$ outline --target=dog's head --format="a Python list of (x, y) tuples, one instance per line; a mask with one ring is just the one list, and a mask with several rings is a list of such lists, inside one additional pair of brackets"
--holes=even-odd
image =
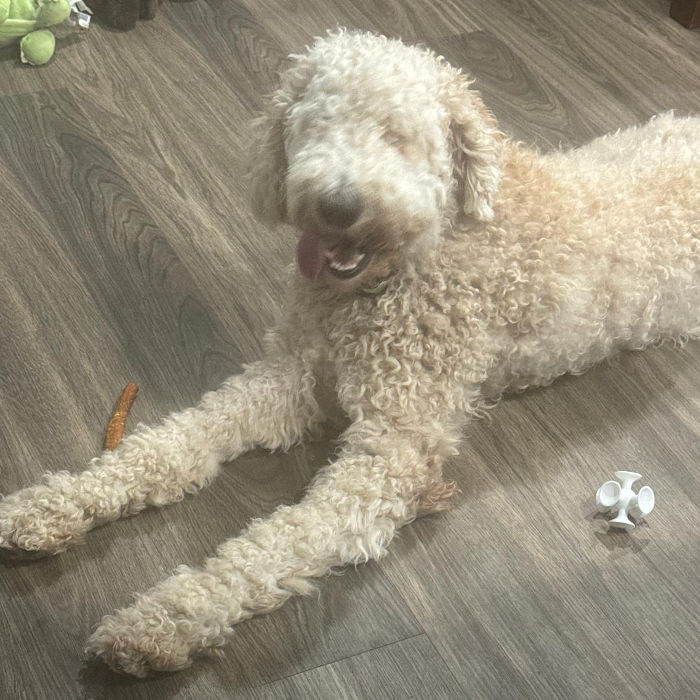
[(351, 290), (389, 273), (436, 242), (442, 230), (458, 216), (487, 221), (493, 216), (492, 203), (500, 178), (500, 135), (492, 118), (464, 75), (431, 52), (371, 34), (337, 32), (317, 41), (305, 54), (293, 56), (291, 67), (282, 75), (281, 84), (258, 123), (258, 136), (251, 166), (253, 203), (256, 213), (264, 222), (289, 222), (301, 232), (296, 255), (301, 272), (309, 278)]

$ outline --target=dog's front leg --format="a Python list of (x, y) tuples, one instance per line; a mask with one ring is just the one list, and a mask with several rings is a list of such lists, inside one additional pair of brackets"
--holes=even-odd
[(270, 448), (287, 447), (300, 439), (319, 417), (313, 393), (314, 380), (311, 371), (300, 358), (286, 357), (252, 364), (243, 373), (227, 380), (219, 390), (205, 394), (198, 406), (173, 415), (157, 428), (140, 426), (114, 451), (106, 451), (81, 473), (60, 472), (46, 475), (42, 483), (16, 492), (0, 500), (0, 549), (55, 553), (63, 550), (97, 524), (137, 512), (150, 505), (162, 506), (182, 499), (185, 493), (196, 492), (217, 474), (218, 465), (257, 445)]
[(326, 575), (334, 567), (382, 556), (396, 529), (411, 520), (425, 507), (425, 495), (434, 504), (436, 492), (442, 492), (440, 472), (442, 454), (450, 449), (450, 441), (428, 444), (424, 436), (387, 432), (384, 426), (368, 424), (352, 428), (339, 458), (319, 473), (306, 495), (297, 505), (280, 507), (267, 519), (254, 521), (245, 533), (224, 543), (200, 571), (182, 565), (175, 574), (138, 598), (136, 603), (104, 618), (90, 639), (86, 650), (102, 657), (114, 670), (144, 677), (149, 670), (177, 670), (187, 666), (193, 656), (223, 645), (235, 624), (256, 614), (273, 611), (291, 596), (314, 590), (309, 579)]

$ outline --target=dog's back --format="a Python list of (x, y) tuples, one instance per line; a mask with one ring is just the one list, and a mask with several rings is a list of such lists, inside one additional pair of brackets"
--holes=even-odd
[(481, 277), (491, 280), (489, 296), (499, 298), (493, 321), (494, 332), (503, 333), (504, 359), (489, 381), (494, 392), (547, 383), (565, 372), (579, 372), (621, 348), (637, 349), (664, 339), (680, 340), (697, 335), (700, 328), (700, 118), (679, 118), (667, 113), (643, 126), (598, 139), (579, 149), (542, 156), (513, 143), (506, 151), (503, 180), (496, 207), (497, 216), (482, 244), (469, 242), (473, 249), (465, 253), (464, 264), (481, 268)]

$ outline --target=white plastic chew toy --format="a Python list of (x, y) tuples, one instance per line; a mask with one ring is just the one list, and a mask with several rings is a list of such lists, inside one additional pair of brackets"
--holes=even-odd
[(629, 530), (634, 529), (635, 525), (629, 516), (639, 521), (648, 515), (653, 510), (655, 503), (654, 491), (648, 486), (643, 486), (636, 495), (631, 486), (643, 476), (638, 473), (627, 471), (616, 471), (615, 476), (622, 482), (622, 486), (616, 481), (606, 481), (596, 493), (596, 504), (600, 513), (608, 513), (617, 511), (616, 517), (609, 521), (609, 526)]

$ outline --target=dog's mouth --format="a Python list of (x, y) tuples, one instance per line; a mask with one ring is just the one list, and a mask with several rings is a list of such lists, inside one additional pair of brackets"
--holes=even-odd
[(371, 259), (371, 252), (356, 246), (346, 238), (331, 243), (317, 231), (307, 230), (302, 233), (297, 246), (297, 263), (302, 274), (313, 281), (317, 280), (325, 270), (336, 279), (348, 280), (358, 276), (368, 265)]
[(330, 250), (325, 251), (325, 262), (330, 273), (334, 276), (340, 279), (350, 279), (356, 276), (366, 268), (371, 258), (370, 254), (357, 248), (343, 249), (337, 247)]

